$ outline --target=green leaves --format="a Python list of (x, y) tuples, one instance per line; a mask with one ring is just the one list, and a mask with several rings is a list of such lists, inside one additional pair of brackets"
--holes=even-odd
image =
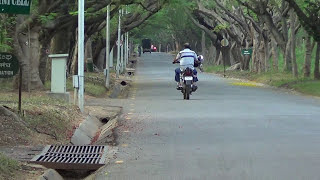
[(58, 14), (56, 13), (51, 13), (43, 15), (39, 15), (39, 17), (38, 17), (41, 23), (46, 23), (50, 21), (55, 19), (56, 18)]
[(230, 25), (228, 24), (218, 24), (214, 29), (213, 31), (218, 33), (219, 32), (226, 29), (230, 27)]

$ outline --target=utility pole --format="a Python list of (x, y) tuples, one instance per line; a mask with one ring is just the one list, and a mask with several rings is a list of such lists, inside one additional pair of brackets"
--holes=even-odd
[(127, 31), (126, 36), (126, 47), (127, 53), (126, 51), (127, 61), (127, 65), (129, 62), (129, 34)]
[(78, 5), (79, 3), (78, 10), (79, 13), (78, 18), (78, 72), (79, 84), (78, 101), (78, 105), (82, 113), (83, 111), (84, 113), (84, 0), (79, 0)]
[[(125, 66), (124, 57), (124, 45), (123, 40), (124, 42), (124, 37), (122, 33), (121, 35), (121, 42), (120, 40), (121, 44), (121, 57), (120, 55), (121, 59), (121, 63), (120, 61), (121, 65), (120, 73), (122, 74), (124, 71), (124, 64)], [(123, 16), (124, 12), (123, 8), (121, 11), (121, 16)]]
[[(126, 32), (125, 37), (125, 61), (126, 63), (125, 64), (127, 65), (129, 61), (127, 60), (129, 59), (128, 52), (128, 32)], [(126, 14), (128, 14), (128, 8), (126, 5)]]
[(109, 70), (110, 54), (110, 5), (107, 6), (107, 10), (106, 27), (106, 62), (105, 77), (106, 75), (105, 80), (105, 84), (106, 88), (109, 88), (109, 78), (110, 80), (109, 73), (110, 73)]
[(118, 28), (118, 33), (117, 48), (117, 58), (116, 73), (116, 77), (119, 78), (120, 68), (120, 46), (121, 30), (121, 9), (119, 9), (119, 13)]

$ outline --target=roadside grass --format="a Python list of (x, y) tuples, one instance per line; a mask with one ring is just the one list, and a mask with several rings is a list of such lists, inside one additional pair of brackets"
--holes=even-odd
[[(53, 99), (47, 96), (45, 92), (34, 92), (32, 93), (23, 93), (22, 100), (22, 114), (20, 114), (21, 119), (24, 120), (28, 128), (34, 132), (47, 135), (51, 137), (54, 141), (63, 142), (68, 142), (73, 131), (73, 127), (77, 125), (77, 121), (81, 118), (78, 108), (75, 106), (58, 99)], [(1, 105), (4, 105), (12, 109), (14, 112), (18, 113), (18, 93), (1, 93), (0, 99)], [(34, 136), (28, 136), (26, 140), (30, 143), (35, 142), (36, 144), (36, 139), (29, 139)], [(17, 134), (12, 136), (17, 136), (22, 133), (27, 133), (25, 132), (17, 132)], [(6, 142), (9, 144), (11, 142)]]
[[(295, 90), (302, 93), (309, 95), (320, 96), (320, 81), (313, 80), (313, 74), (315, 65), (314, 63), (316, 51), (315, 47), (312, 53), (311, 66), (311, 74), (309, 78), (303, 77), (304, 70), (305, 52), (305, 44), (304, 40), (296, 49), (296, 57), (299, 77), (297, 78), (293, 77), (292, 73), (284, 71), (284, 59), (283, 54), (279, 50), (279, 60), (278, 64), (279, 69), (277, 71), (273, 70), (266, 72), (259, 73), (247, 71), (226, 71), (226, 76), (231, 77), (253, 81), (277, 87), (282, 87)], [(223, 65), (209, 65), (204, 67), (205, 71), (211, 73), (223, 74)], [(269, 64), (270, 67), (273, 68), (272, 63), (272, 59), (270, 59)], [(302, 36), (304, 34), (300, 30), (298, 36)]]
[(19, 163), (16, 161), (7, 157), (1, 153), (0, 154), (0, 180), (16, 179), (15, 178), (16, 170), (17, 172), (20, 168)]
[(13, 78), (9, 78), (7, 79), (0, 79), (0, 92), (5, 92), (14, 90), (13, 83)]
[(204, 71), (207, 72), (217, 72), (215, 73), (223, 72), (224, 71), (224, 67), (221, 65), (215, 65), (217, 66), (209, 65), (205, 65), (204, 67)]
[(106, 89), (103, 85), (99, 85), (91, 82), (87, 82), (85, 85), (85, 93), (86, 93), (93, 96), (97, 97), (101, 97), (105, 95), (106, 93)]
[(306, 82), (302, 82), (292, 85), (293, 88), (302, 93), (304, 93), (315, 96), (320, 96), (320, 81), (308, 81)]
[[(277, 87), (292, 89), (304, 94), (316, 96), (320, 96), (320, 81), (314, 80), (311, 78), (306, 78), (302, 77), (302, 73), (298, 78), (293, 77), (292, 73), (286, 72), (276, 72), (256, 73), (248, 71), (226, 71), (226, 76), (240, 79), (244, 79), (265, 84), (272, 86)], [(221, 71), (221, 66), (208, 66), (205, 68), (205, 72), (221, 74), (222, 76), (223, 72), (223, 65)]]
[[(105, 95), (106, 95), (107, 91), (103, 84), (104, 82), (104, 77), (103, 73), (85, 73), (85, 94), (87, 94), (96, 97), (101, 97)], [(74, 90), (73, 86), (73, 82), (72, 77), (70, 77), (67, 79), (66, 86), (66, 90), (70, 92), (71, 92)], [(46, 90), (50, 90), (51, 86), (51, 81), (47, 81), (45, 84), (45, 88)]]

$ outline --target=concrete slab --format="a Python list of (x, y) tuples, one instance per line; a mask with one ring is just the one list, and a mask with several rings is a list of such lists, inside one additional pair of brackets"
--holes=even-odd
[(93, 119), (97, 119), (96, 118), (89, 116), (88, 116), (84, 122), (80, 124), (79, 129), (81, 129), (82, 132), (86, 135), (92, 139), (96, 134), (96, 133), (99, 129), (99, 125), (97, 125), (96, 121)]
[(45, 171), (46, 172), (37, 179), (39, 180), (64, 180), (62, 176), (56, 171), (53, 169), (47, 169), (49, 170)]
[(53, 98), (65, 100), (66, 102), (70, 102), (70, 94), (69, 92), (63, 93), (59, 93), (47, 92), (47, 94), (48, 96)]
[(91, 138), (85, 134), (87, 133), (83, 131), (83, 130), (79, 128), (77, 129), (76, 130), (73, 136), (72, 137), (70, 142), (74, 145), (87, 145), (91, 143), (92, 138)]

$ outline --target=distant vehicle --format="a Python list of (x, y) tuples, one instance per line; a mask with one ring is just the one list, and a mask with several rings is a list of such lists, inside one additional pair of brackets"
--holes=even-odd
[(157, 47), (155, 46), (153, 46), (152, 52), (157, 52)]
[(151, 52), (151, 40), (149, 39), (143, 39), (142, 42), (143, 53), (148, 52), (152, 53)]

